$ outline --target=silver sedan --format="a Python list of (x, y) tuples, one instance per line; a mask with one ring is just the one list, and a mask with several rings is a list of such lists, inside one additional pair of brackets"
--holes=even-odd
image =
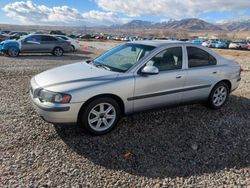
[(87, 130), (94, 134), (103, 134), (108, 132), (117, 125), (120, 116), (129, 114), (140, 111), (162, 107), (189, 103), (206, 102), (207, 106), (214, 109), (218, 109), (222, 107), (227, 100), (229, 94), (238, 87), (241, 79), (241, 68), (238, 63), (224, 58), (208, 48), (189, 43), (161, 41), (138, 41), (120, 45), (91, 61), (77, 63), (59, 67), (46, 71), (35, 76), (31, 80), (30, 94), (35, 109), (46, 121), (54, 123), (79, 123)]

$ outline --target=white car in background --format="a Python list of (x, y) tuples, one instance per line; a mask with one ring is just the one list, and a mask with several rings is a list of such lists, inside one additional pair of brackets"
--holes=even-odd
[(80, 50), (80, 44), (78, 40), (74, 39), (64, 35), (53, 35), (55, 36), (62, 39), (67, 41), (71, 43), (72, 51), (76, 51)]
[(208, 41), (204, 41), (202, 44), (202, 46), (207, 47), (209, 47), (209, 42)]
[(229, 45), (229, 48), (232, 49), (247, 49), (248, 48), (247, 45), (248, 47), (247, 42), (241, 41), (233, 41), (235, 42), (231, 42)]

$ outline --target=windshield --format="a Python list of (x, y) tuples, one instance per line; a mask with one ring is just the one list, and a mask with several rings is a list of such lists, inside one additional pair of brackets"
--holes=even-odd
[(93, 63), (97, 65), (102, 65), (109, 68), (112, 71), (121, 72), (125, 72), (135, 64), (143, 57), (146, 55), (156, 47), (146, 45), (136, 44), (127, 43), (127, 44), (122, 45), (115, 48), (95, 59)]

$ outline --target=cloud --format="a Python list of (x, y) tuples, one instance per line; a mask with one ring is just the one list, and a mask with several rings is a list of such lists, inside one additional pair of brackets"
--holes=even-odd
[(160, 16), (178, 19), (186, 17), (197, 17), (203, 13), (210, 12), (239, 11), (249, 9), (250, 5), (249, 0), (236, 0), (238, 1), (232, 0), (209, 0), (205, 1), (197, 0), (142, 0), (95, 0), (98, 6), (104, 10), (118, 13), (122, 13), (131, 17), (150, 15)]
[(36, 4), (31, 1), (17, 1), (19, 2), (10, 3), (6, 5), (3, 9), (9, 17), (17, 20), (25, 24), (66, 24), (70, 25), (83, 24), (96, 24), (94, 25), (102, 24), (107, 25), (124, 22), (125, 18), (119, 18), (115, 13), (108, 11), (103, 12), (94, 10), (88, 12), (82, 13), (76, 9), (68, 7), (69, 6), (53, 7), (51, 8), (44, 5), (40, 5)]
[(227, 19), (217, 20), (216, 23), (219, 24), (224, 24), (238, 22), (238, 23), (243, 22), (249, 22), (250, 20), (250, 16), (239, 16), (239, 17), (231, 19)]

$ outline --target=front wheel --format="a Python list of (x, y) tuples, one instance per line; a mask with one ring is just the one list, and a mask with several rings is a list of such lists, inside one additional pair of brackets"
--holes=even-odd
[(63, 52), (64, 53), (62, 48), (58, 47), (56, 47), (53, 51), (52, 53), (54, 53), (52, 54), (58, 57), (63, 56)]
[(80, 114), (80, 117), (81, 125), (87, 130), (91, 133), (97, 135), (101, 135), (109, 132), (116, 126), (120, 116), (120, 108), (118, 103), (114, 99), (110, 98), (100, 98), (91, 102), (84, 108)]
[(11, 47), (12, 48), (8, 49), (7, 54), (11, 57), (17, 57), (19, 54), (19, 50), (17, 48)]
[(215, 86), (211, 92), (208, 100), (208, 106), (213, 109), (218, 109), (222, 107), (226, 102), (228, 98), (229, 92), (229, 88), (227, 84), (223, 82), (220, 83), (216, 85)]

